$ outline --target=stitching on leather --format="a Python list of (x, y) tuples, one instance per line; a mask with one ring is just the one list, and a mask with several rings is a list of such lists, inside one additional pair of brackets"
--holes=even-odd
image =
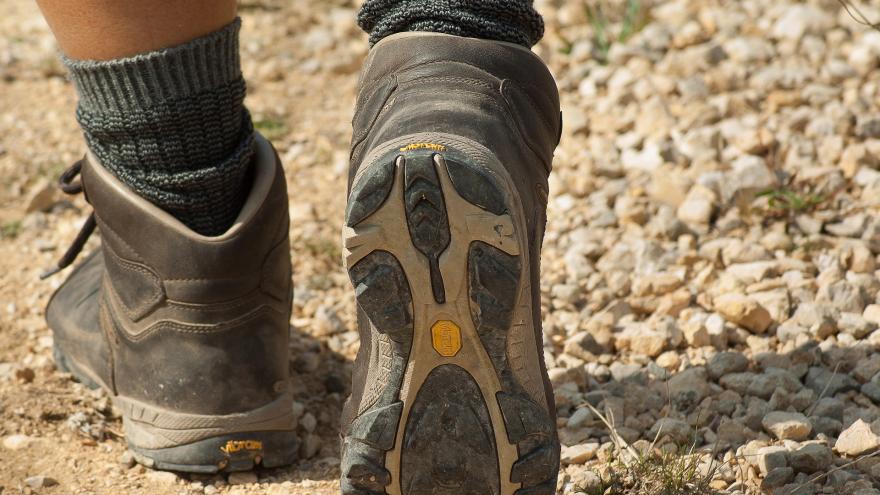
[(352, 124), (356, 126), (357, 121), (365, 114), (367, 105), (375, 98), (379, 91), (379, 87), (368, 96), (364, 102), (358, 104), (359, 111), (353, 116), (352, 120)]
[[(455, 88), (457, 89), (450, 89), (444, 90), (445, 93), (456, 94), (470, 95), (484, 100), (492, 106), (501, 111), (506, 118), (507, 122), (511, 124), (511, 117), (499, 103), (496, 99), (482, 93)], [(408, 94), (406, 92), (402, 92), (399, 96), (401, 98), (410, 98), (418, 95)]]
[[(551, 108), (558, 105), (554, 104), (553, 99), (550, 95), (547, 94), (546, 88), (542, 88), (528, 81), (514, 80), (509, 78), (505, 80), (510, 81), (520, 87), (520, 89), (526, 93), (529, 97), (534, 99), (533, 95), (537, 95), (545, 99), (545, 103)], [(555, 81), (553, 85), (555, 88)]]
[[(536, 145), (522, 129), (519, 122), (524, 120), (520, 114), (519, 110), (515, 104), (502, 92), (506, 105), (510, 112), (514, 113), (516, 118), (514, 124), (515, 129), (527, 146), (538, 159), (544, 168), (549, 172), (551, 168), (543, 154), (536, 149)], [(532, 106), (532, 102), (527, 100), (527, 101)], [(520, 89), (510, 85), (515, 89)], [(552, 160), (552, 154), (550, 159)]]
[[(510, 109), (510, 105), (505, 101), (503, 107), (497, 99), (484, 94), (460, 89), (454, 89), (446, 91), (449, 93), (471, 95), (483, 100), (500, 112), (508, 126), (526, 143), (530, 150), (540, 158), (522, 132), (520, 127), (511, 114)], [(412, 96), (402, 92), (402, 96)]]
[[(367, 96), (364, 100), (357, 103), (358, 108), (363, 108), (367, 106), (377, 95), (382, 85), (377, 84), (375, 85), (380, 87), (371, 88), (371, 90), (360, 94), (366, 94)], [(356, 121), (360, 116), (364, 112), (360, 111), (353, 116), (353, 120)], [(388, 83), (390, 83), (390, 76), (386, 76), (379, 80), (380, 81), (387, 79), (389, 79)]]
[[(114, 393), (116, 393), (115, 372), (115, 339), (111, 333), (116, 328), (110, 315), (110, 310), (103, 294), (99, 303), (99, 325), (101, 326), (102, 334), (109, 352), (105, 359), (105, 365), (109, 371), (109, 385)], [(102, 281), (102, 285), (106, 284), (108, 280), (105, 272), (105, 277)]]
[[(424, 62), (394, 70), (393, 72), (398, 74), (418, 68), (425, 67), (436, 64), (450, 63), (464, 65), (473, 68), (479, 72), (497, 80), (500, 82), (510, 78), (504, 79), (478, 66), (471, 63), (458, 60), (446, 59), (440, 59), (436, 60)], [(521, 86), (531, 88), (537, 94), (544, 95), (546, 89), (527, 81), (518, 82)], [(361, 91), (366, 90), (367, 84), (361, 87)], [(380, 79), (369, 82), (373, 84)], [(552, 105), (552, 101), (547, 102)]]
[[(483, 74), (501, 81), (503, 79), (481, 67), (465, 61), (449, 59), (435, 59), (433, 60), (421, 62), (406, 66), (398, 66), (397, 68), (389, 70), (389, 73), (398, 74), (418, 68), (424, 67), (436, 64), (451, 63), (464, 65), (472, 68)], [(359, 86), (359, 93), (365, 91), (383, 78), (379, 77), (365, 82)], [(529, 82), (521, 82), (521, 86), (526, 86), (533, 89), (538, 94), (544, 94), (545, 89)], [(547, 103), (553, 104), (551, 101)]]
[[(266, 288), (271, 289), (270, 285), (267, 281), (267, 266), (273, 261), (277, 251), (281, 250), (281, 257), (290, 256), (288, 238), (282, 235), (282, 239), (268, 249), (261, 265), (260, 270), (260, 281), (257, 289), (260, 293), (277, 301), (284, 301), (289, 296), (275, 294)], [(288, 280), (281, 292), (289, 293), (292, 281)], [(292, 259), (290, 264), (292, 270)], [(270, 266), (268, 271), (272, 271)], [(289, 280), (290, 274), (287, 275)]]
[[(446, 90), (449, 93), (468, 94), (484, 100), (500, 111), (509, 127), (520, 136), (521, 139), (524, 139), (518, 125), (514, 122), (506, 104), (503, 108), (499, 103), (497, 99), (481, 93), (457, 89)], [(387, 104), (377, 116), (373, 123), (373, 125), (396, 103), (400, 100), (416, 96), (403, 91), (393, 97), (390, 97)], [(352, 183), (356, 183), (360, 177), (366, 170), (368, 164), (362, 164), (354, 178)], [(364, 158), (371, 158), (371, 153), (368, 153)], [(363, 141), (356, 146), (360, 146), (364, 143)], [(437, 144), (444, 144), (441, 141)], [(356, 159), (361, 160), (361, 156)]]
[[(124, 396), (114, 399), (128, 415), (127, 419), (146, 425), (162, 429), (209, 429), (219, 427), (232, 428), (242, 425), (242, 420), (250, 420), (248, 424), (258, 424), (262, 422), (272, 421), (292, 414), (287, 401), (292, 400), (290, 393), (285, 393), (272, 401), (252, 410), (221, 415), (207, 415), (179, 412), (174, 412), (159, 408), (142, 400)], [(157, 414), (153, 417), (139, 417), (135, 418), (137, 409), (148, 409)]]
[(376, 93), (380, 85), (385, 81), (392, 82), (396, 77), (396, 73), (392, 72), (361, 85), (359, 88), (358, 101), (364, 94), (368, 94), (365, 101), (369, 101)]
[[(133, 334), (125, 330), (119, 330), (125, 328), (119, 323), (118, 318), (114, 313), (113, 309), (121, 306), (125, 314), (125, 305), (120, 304), (119, 298), (115, 291), (111, 290), (105, 293), (105, 297), (110, 296), (112, 300), (106, 299), (104, 305), (107, 309), (107, 316), (111, 325), (117, 329), (116, 334), (122, 334), (127, 341), (138, 342), (152, 334), (165, 328), (170, 328), (181, 333), (196, 334), (205, 334), (226, 331), (233, 327), (244, 324), (265, 313), (275, 312), (283, 316), (283, 312), (276, 309), (267, 304), (263, 304), (253, 311), (218, 324), (213, 325), (203, 330), (193, 329), (197, 326), (207, 326), (203, 324), (196, 324), (190, 325), (171, 322), (164, 320), (148, 327), (143, 331), (137, 334)], [(109, 278), (106, 273), (107, 282), (109, 285)], [(242, 301), (243, 304), (251, 301)], [(220, 310), (229, 308), (216, 308)], [(200, 308), (192, 308), (195, 310)]]
[[(429, 76), (422, 76), (402, 82), (397, 78), (396, 88), (387, 96), (387, 102), (376, 115), (371, 122), (365, 124), (362, 130), (354, 136), (353, 143), (353, 147), (357, 147), (369, 133), (372, 129), (376, 121), (383, 115), (393, 102), (393, 94), (398, 90), (432, 82), (456, 82), (484, 88), (494, 91), (503, 96), (497, 87), (487, 82), (472, 78), (459, 77), (455, 76)], [(367, 99), (358, 106), (365, 107), (378, 93), (380, 88), (375, 88)], [(432, 62), (423, 64), (412, 67), (425, 67), (439, 62)], [(355, 123), (361, 114), (357, 114), (354, 119)], [(477, 67), (460, 62), (455, 62), (467, 65), (475, 68)], [(492, 76), (478, 68), (476, 68), (482, 72)], [(455, 90), (449, 89), (450, 92)]]
[[(438, 60), (417, 64), (398, 71), (399, 72), (409, 71), (410, 70), (435, 64), (446, 63), (461, 64), (475, 69), (479, 72), (497, 80), (501, 83), (505, 81), (514, 81), (509, 78), (504, 79), (480, 67), (467, 62), (448, 59), (441, 59)], [(516, 81), (517, 84), (521, 86), (530, 88), (537, 94), (543, 95), (546, 90), (532, 83)]]
[(108, 284), (121, 304), (123, 310), (129, 318), (135, 320), (150, 308), (161, 301), (165, 295), (161, 285), (162, 281), (158, 275), (144, 267), (124, 259), (117, 255), (110, 244), (105, 244), (104, 249), (105, 254), (109, 254), (111, 258), (110, 262), (116, 263), (116, 266), (124, 270), (140, 273), (153, 282), (152, 289), (152, 295), (142, 303), (130, 308), (122, 299), (116, 287), (112, 281)]
[(247, 305), (253, 303), (256, 296), (261, 292), (257, 289), (232, 301), (216, 303), (208, 303), (196, 305), (169, 300), (165, 301), (170, 306), (172, 306), (176, 309), (192, 312), (212, 312), (223, 311)]
[(355, 149), (363, 144), (370, 133), (374, 129), (375, 125), (391, 108), (398, 99), (399, 95), (396, 95), (398, 88), (390, 94), (384, 106), (379, 111), (370, 123), (362, 132), (353, 148)]
[(469, 62), (449, 59), (435, 59), (435, 60), (423, 62), (398, 70), (397, 72), (400, 73), (413, 70), (417, 68), (421, 68), (441, 64), (457, 64), (470, 67), (481, 73), (500, 81), (501, 79), (490, 72), (480, 67)]
[[(356, 152), (357, 147), (361, 145), (372, 130), (376, 123), (391, 105), (394, 100), (394, 95), (402, 85), (400, 82), (398, 75), (417, 68), (425, 67), (436, 64), (449, 63), (454, 63), (464, 65), (472, 68), (483, 74), (498, 79), (497, 77), (478, 67), (469, 63), (445, 59), (442, 59), (419, 63), (405, 67), (399, 67), (391, 71), (392, 76), (384, 76), (370, 81), (359, 88), (359, 95), (369, 91), (369, 96), (363, 105), (357, 105), (360, 107), (365, 106), (378, 91), (379, 88), (375, 88), (382, 79), (390, 78), (392, 82), (396, 81), (396, 88), (390, 92), (387, 98), (387, 102), (371, 121), (365, 124), (363, 129), (358, 134), (353, 135), (350, 158), (353, 157)], [(355, 119), (360, 116), (356, 114)]]
[[(446, 93), (468, 94), (484, 100), (496, 109), (500, 111), (508, 125), (514, 130), (541, 162), (545, 169), (547, 168), (546, 160), (543, 159), (541, 154), (537, 152), (531, 142), (523, 134), (519, 125), (511, 114), (511, 106), (501, 90), (498, 93), (506, 104), (502, 106), (497, 99), (485, 94), (461, 89), (448, 89)], [(395, 98), (389, 98), (388, 104), (377, 116), (373, 123), (373, 126), (392, 105), (398, 101), (413, 96), (405, 91), (401, 91)], [(411, 90), (413, 88), (406, 88)]]
[(107, 289), (104, 295), (107, 307), (108, 307), (108, 314), (115, 323), (115, 315), (112, 310), (115, 308), (121, 308), (122, 312), (128, 317), (128, 319), (134, 322), (136, 319), (131, 313), (129, 309), (121, 299), (110, 278), (109, 273), (105, 273), (106, 282), (105, 283)]
[[(259, 307), (244, 316), (218, 324), (206, 325), (201, 325), (208, 328), (200, 328), (196, 325), (189, 325), (166, 321), (159, 322), (152, 325), (143, 331), (134, 335), (126, 331), (116, 330), (128, 341), (134, 343), (139, 342), (161, 331), (168, 330), (181, 334), (200, 335), (220, 333), (236, 329), (264, 315), (274, 313), (281, 315), (281, 312), (274, 309), (267, 305), (260, 305)], [(120, 328), (114, 317), (113, 321), (118, 330)]]
[(152, 326), (145, 332), (141, 335), (148, 335), (166, 329), (185, 334), (207, 334), (218, 333), (238, 327), (250, 322), (265, 314), (273, 310), (267, 305), (261, 305), (259, 308), (249, 313), (243, 317), (218, 324), (213, 324), (208, 328), (199, 328), (194, 325), (188, 325), (167, 321), (159, 322)]
[(492, 85), (486, 82), (477, 79), (452, 76), (423, 76), (398, 83), (401, 88), (432, 82), (456, 82), (481, 87), (498, 92), (498, 87)]
[(538, 116), (548, 129), (552, 129), (553, 125), (549, 122), (544, 114), (540, 110), (528, 91), (525, 91), (516, 81), (510, 80), (504, 80), (512, 89), (514, 89), (523, 96), (530, 107)]
[[(479, 72), (499, 81), (499, 85), (505, 81), (515, 82), (531, 98), (525, 88), (531, 89), (533, 93), (543, 96), (545, 96), (546, 89), (539, 86), (528, 81), (515, 81), (510, 78), (503, 78), (476, 65), (463, 61), (447, 59), (439, 59), (410, 66), (403, 69), (399, 69), (397, 72), (403, 72), (418, 68), (424, 67), (436, 64), (449, 63), (464, 65), (473, 68)], [(553, 102), (548, 100), (549, 105), (553, 107)], [(543, 117), (543, 113), (538, 113)]]
[(111, 226), (101, 219), (101, 217), (96, 214), (96, 218), (99, 224), (100, 231), (112, 234), (116, 241), (122, 244), (136, 255), (139, 261), (143, 261), (143, 257), (138, 250), (134, 248), (121, 237)]
[[(362, 142), (367, 137), (384, 110), (392, 99), (399, 86), (399, 82), (396, 75), (390, 75), (379, 80), (387, 80), (386, 84), (391, 88), (385, 98), (386, 100), (385, 104), (373, 117), (369, 122), (364, 123), (361, 132), (353, 136), (353, 142), (355, 147)], [(377, 96), (382, 87), (373, 88), (369, 96), (363, 105), (358, 104), (358, 108), (366, 108), (367, 103)], [(352, 122), (353, 127), (363, 112), (358, 112), (354, 117)]]
[(365, 162), (359, 169), (353, 180), (354, 184), (386, 153), (405, 144), (414, 140), (431, 142), (459, 149), (466, 154), (479, 165), (490, 168), (488, 161), (494, 159), (494, 154), (490, 151), (477, 143), (470, 140), (466, 141), (445, 133), (435, 132), (421, 132), (399, 137), (390, 141), (385, 142), (383, 146), (372, 150), (364, 158)]
[[(417, 86), (434, 82), (459, 82), (492, 90), (506, 103), (505, 108), (498, 104), (492, 105), (504, 112), (506, 116), (512, 111), (516, 114), (514, 119), (506, 119), (516, 130), (527, 145), (541, 160), (547, 169), (546, 161), (535, 148), (535, 146), (526, 134), (521, 131), (519, 122), (524, 120), (516, 106), (511, 103), (504, 91), (505, 82), (523, 96), (527, 104), (547, 128), (553, 127), (528, 93), (521, 88), (512, 80), (501, 80), (501, 86), (497, 88), (482, 81), (466, 78), (447, 76), (425, 76), (398, 84), (400, 89), (410, 89)], [(445, 89), (444, 91), (452, 93), (463, 93), (479, 95), (491, 98), (487, 95), (467, 91), (459, 89)]]

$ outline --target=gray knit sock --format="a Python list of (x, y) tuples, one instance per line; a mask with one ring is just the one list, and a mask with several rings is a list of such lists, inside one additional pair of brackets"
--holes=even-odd
[(238, 41), (239, 19), (215, 32), (178, 46), (132, 57), (103, 62), (63, 59), (80, 96), (77, 118), (84, 132), (88, 146), (101, 163), (138, 194), (170, 213), (196, 232), (205, 235), (218, 235), (228, 230), (237, 216), (248, 193), (250, 165), (253, 154), (253, 126), (249, 114), (243, 104), (246, 90), (240, 67)]
[(534, 10), (532, 0), (365, 0), (358, 17), (359, 26), (369, 34), (371, 45), (392, 34), (410, 31), (426, 31), (516, 43), (530, 48), (542, 38), (544, 30), (543, 18)]

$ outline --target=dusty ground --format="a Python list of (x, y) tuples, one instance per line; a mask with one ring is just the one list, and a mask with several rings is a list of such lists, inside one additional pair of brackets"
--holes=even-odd
[[(609, 4), (608, 44), (581, 1), (537, 1), (548, 20), (548, 37), (536, 48), (560, 80), (567, 126), (555, 165), (544, 259), (545, 347), (557, 398), (564, 462), (559, 493), (600, 492), (615, 450), (607, 427), (585, 406), (590, 404), (614, 419), (617, 436), (641, 449), (695, 447), (698, 471), (709, 474), (711, 489), (726, 492), (879, 494), (880, 460), (871, 456), (880, 446), (879, 266), (880, 238), (880, 35), (852, 20), (834, 0), (791, 2), (688, 0), (629, 3), (637, 14), (627, 19), (621, 6)], [(243, 4), (242, 56), (256, 125), (278, 146), (288, 174), (296, 292), (291, 353), (305, 459), (291, 468), (259, 472), (257, 479), (183, 476), (150, 472), (126, 463), (120, 422), (105, 396), (89, 391), (55, 370), (51, 356), (52, 338), (42, 319), (43, 306), (64, 275), (42, 282), (37, 275), (63, 252), (89, 210), (83, 200), (60, 198), (48, 183), (84, 150), (73, 116), (75, 98), (57, 61), (53, 41), (34, 4), (21, 0), (0, 4), (0, 270), (0, 493), (337, 493), (338, 466), (336, 424), (357, 344), (353, 328), (354, 303), (338, 259), (349, 127), (357, 71), (367, 46), (354, 24), (355, 4), (344, 0), (256, 1)], [(876, 2), (860, 9), (875, 22), (880, 16)]]

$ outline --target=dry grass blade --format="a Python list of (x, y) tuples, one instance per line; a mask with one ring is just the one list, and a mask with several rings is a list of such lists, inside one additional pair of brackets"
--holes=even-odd
[(831, 376), (823, 388), (821, 392), (807, 413), (807, 416), (811, 416), (813, 412), (822, 398), (824, 398), (833, 380), (837, 375), (840, 367), (840, 363), (836, 363), (835, 367)]
[(845, 469), (862, 461), (880, 455), (880, 450), (879, 450), (869, 454), (862, 456), (847, 463), (833, 468), (823, 473), (818, 474), (797, 486), (794, 490), (789, 493), (789, 495), (798, 495), (801, 490), (829, 475), (835, 472)]
[(650, 450), (627, 462), (617, 458), (607, 465), (601, 484), (589, 493), (599, 495), (714, 495), (718, 493), (710, 485), (717, 470), (714, 466), (704, 467), (704, 456), (684, 453), (665, 453)]
[(601, 413), (591, 404), (587, 403), (587, 405), (591, 410), (606, 426), (609, 430), (613, 442), (620, 450), (625, 450), (634, 458), (638, 458), (639, 456), (638, 452), (621, 437), (614, 426), (614, 419), (613, 414), (609, 411), (611, 418), (610, 420)]
[(872, 22), (867, 17), (858, 7), (849, 0), (838, 0), (844, 9), (856, 22), (880, 31), (880, 22)]
[(658, 430), (652, 443), (641, 451), (633, 447), (621, 437), (614, 426), (613, 414), (604, 415), (588, 402), (587, 406), (608, 428), (612, 441), (620, 452), (624, 453), (608, 464), (602, 484), (590, 494), (601, 495), (712, 495), (718, 493), (709, 486), (718, 468), (713, 455), (708, 453), (710, 460), (707, 468), (702, 467), (707, 454), (695, 453), (696, 441), (687, 448), (672, 452), (663, 452), (655, 447), (662, 436), (662, 425)]

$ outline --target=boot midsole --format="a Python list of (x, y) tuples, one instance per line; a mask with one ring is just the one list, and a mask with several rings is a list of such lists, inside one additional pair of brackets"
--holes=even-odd
[(145, 449), (157, 449), (174, 447), (221, 435), (257, 431), (293, 431), (296, 426), (296, 420), (293, 414), (291, 395), (283, 395), (274, 401), (259, 408), (244, 412), (224, 415), (204, 415), (183, 413), (161, 408), (125, 396), (114, 396), (114, 404), (123, 411), (124, 427), (127, 440), (133, 446)]

